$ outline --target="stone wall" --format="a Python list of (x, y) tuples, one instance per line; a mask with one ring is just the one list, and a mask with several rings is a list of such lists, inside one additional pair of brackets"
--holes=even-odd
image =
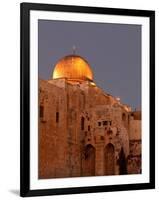
[[(88, 81), (81, 83), (74, 83), (70, 82), (65, 79), (60, 79), (56, 80), (51, 80), (47, 81), (39, 80), (39, 178), (68, 177), (103, 175), (114, 175), (138, 172), (139, 167), (135, 167), (134, 162), (134, 156), (139, 157), (139, 152), (135, 148), (134, 139), (138, 141), (140, 128), (139, 121), (134, 121), (134, 117), (130, 122), (130, 108), (122, 104), (112, 96), (104, 92), (98, 87), (92, 84)], [(127, 163), (127, 157), (129, 160), (129, 169)], [(137, 133), (133, 131), (137, 129)]]

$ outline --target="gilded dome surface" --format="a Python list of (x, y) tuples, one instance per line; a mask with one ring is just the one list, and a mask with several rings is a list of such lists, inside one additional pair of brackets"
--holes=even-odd
[(90, 66), (86, 60), (80, 56), (76, 55), (69, 55), (59, 60), (55, 66), (53, 73), (53, 79), (61, 78), (65, 78), (75, 80), (93, 80), (93, 73)]

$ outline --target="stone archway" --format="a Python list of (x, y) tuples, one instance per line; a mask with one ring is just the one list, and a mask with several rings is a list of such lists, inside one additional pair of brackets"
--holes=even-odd
[(104, 150), (104, 166), (105, 164), (104, 169), (104, 174), (107, 175), (114, 175), (115, 173), (115, 152), (113, 144), (109, 143), (110, 144), (107, 144)]
[(83, 166), (83, 170), (82, 170), (83, 172), (83, 174), (82, 172), (83, 176), (95, 176), (95, 148), (90, 144), (89, 144), (85, 147), (84, 152)]

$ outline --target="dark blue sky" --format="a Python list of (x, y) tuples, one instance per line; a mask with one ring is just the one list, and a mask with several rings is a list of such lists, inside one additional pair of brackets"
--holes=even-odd
[(76, 45), (76, 53), (86, 59), (90, 65), (94, 73), (94, 80), (99, 87), (114, 96), (121, 98), (121, 102), (129, 105), (133, 108), (141, 108), (141, 26), (139, 25), (116, 24), (102, 23), (71, 22), (63, 21), (39, 20), (38, 27), (38, 52), (39, 56), (38, 60), (39, 72), (39, 77), (43, 79), (50, 79), (51, 77), (54, 66), (59, 59), (67, 55), (72, 54), (72, 46)]

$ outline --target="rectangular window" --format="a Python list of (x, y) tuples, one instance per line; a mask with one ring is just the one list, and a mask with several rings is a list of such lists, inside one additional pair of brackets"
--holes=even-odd
[(40, 118), (43, 118), (44, 112), (44, 107), (42, 106), (40, 106)]
[(107, 125), (107, 121), (103, 121), (103, 125)]
[(88, 131), (90, 131), (90, 124), (88, 127)]
[(101, 122), (98, 122), (98, 126), (101, 126)]
[(59, 121), (59, 112), (56, 112), (56, 123), (60, 122)]
[(104, 140), (104, 136), (99, 137), (102, 139), (100, 140)]
[(81, 119), (81, 130), (84, 130), (84, 124), (85, 120), (83, 116)]

